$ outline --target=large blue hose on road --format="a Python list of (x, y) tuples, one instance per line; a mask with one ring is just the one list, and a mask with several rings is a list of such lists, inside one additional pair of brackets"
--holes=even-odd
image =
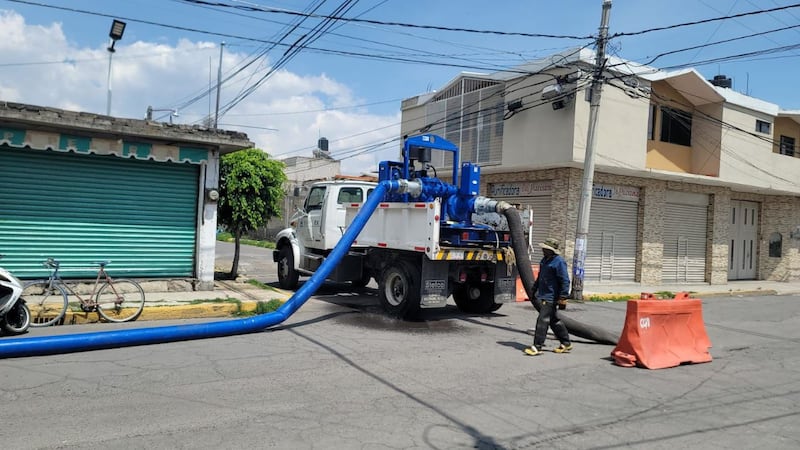
[(400, 185), (395, 181), (382, 181), (368, 198), (339, 242), (311, 278), (299, 288), (292, 297), (274, 312), (243, 319), (229, 320), (198, 324), (176, 325), (136, 329), (26, 338), (0, 339), (0, 358), (35, 356), (160, 343), (228, 336), (255, 332), (283, 322), (301, 307), (322, 284), (351, 246), (387, 192), (400, 189)]

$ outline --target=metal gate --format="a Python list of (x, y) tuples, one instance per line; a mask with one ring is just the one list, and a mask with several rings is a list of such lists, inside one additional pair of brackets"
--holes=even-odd
[(707, 237), (708, 223), (708, 195), (668, 191), (665, 212), (663, 230), (663, 247), (662, 282), (704, 282), (706, 271)]
[(91, 277), (92, 261), (111, 260), (108, 271), (116, 276), (154, 277), (175, 276), (193, 276), (199, 177), (199, 165), (126, 159), (113, 156), (21, 149), (2, 146), (0, 150), (0, 190), (5, 198), (0, 217), (0, 252), (7, 255), (2, 265), (22, 278), (40, 277), (47, 273), (40, 263), (44, 258), (53, 257), (62, 261), (64, 277)]

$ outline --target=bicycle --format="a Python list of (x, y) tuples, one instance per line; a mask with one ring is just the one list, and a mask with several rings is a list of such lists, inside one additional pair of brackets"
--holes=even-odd
[(77, 298), (82, 311), (89, 312), (96, 311), (101, 318), (109, 322), (124, 322), (136, 320), (143, 310), (145, 299), (144, 291), (137, 282), (127, 279), (113, 279), (104, 269), (111, 261), (97, 261), (92, 263), (99, 266), (92, 290), (88, 297), (82, 297), (73, 287), (64, 281), (59, 273), (60, 262), (52, 257), (41, 263), (51, 271), (47, 279), (36, 280), (25, 283), (22, 295), (26, 300), (31, 311), (31, 327), (43, 327), (53, 325), (60, 322), (64, 317), (69, 306), (68, 293)]

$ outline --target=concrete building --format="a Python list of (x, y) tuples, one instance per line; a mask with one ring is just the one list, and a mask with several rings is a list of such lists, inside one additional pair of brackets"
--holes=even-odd
[(186, 289), (213, 290), (217, 212), (219, 155), (251, 147), (253, 143), (242, 133), (132, 119), (126, 119), (22, 104), (0, 103), (0, 192), (4, 201), (0, 213), (0, 253), (6, 254), (2, 265), (21, 278), (45, 277), (49, 272), (41, 264), (48, 256), (61, 260), (64, 278), (86, 278), (95, 276), (93, 261), (111, 260), (108, 270), (113, 276), (168, 281)]
[(287, 178), (281, 218), (271, 219), (265, 229), (256, 234), (258, 238), (271, 239), (282, 229), (289, 227), (293, 214), (302, 206), (307, 192), (307, 186), (315, 181), (332, 179), (340, 173), (341, 162), (333, 158), (329, 153), (328, 140), (322, 136), (318, 141), (317, 148), (313, 150), (312, 157), (299, 156), (286, 158), (281, 160), (285, 165), (284, 172)]
[[(800, 136), (800, 111), (783, 111), (779, 106), (732, 91), (728, 78), (720, 75), (709, 81), (694, 69), (667, 72), (616, 58), (608, 59), (596, 138), (596, 161), (584, 281), (596, 283), (640, 282), (650, 284), (692, 282), (722, 283), (741, 279), (800, 280), (800, 159), (796, 146)], [(462, 73), (437, 91), (403, 100), (401, 134), (437, 133), (461, 147), (461, 159), (481, 164), (483, 195), (516, 203), (534, 209), (534, 240), (539, 241), (550, 235), (563, 241), (568, 262), (573, 253), (589, 117), (588, 91), (595, 57), (590, 49), (568, 51), (503, 72), (488, 74)], [(445, 170), (452, 163), (441, 158), (432, 164)]]

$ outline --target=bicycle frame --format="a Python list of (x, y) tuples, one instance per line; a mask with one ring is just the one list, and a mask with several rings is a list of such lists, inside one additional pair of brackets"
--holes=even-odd
[(98, 288), (101, 284), (101, 279), (108, 283), (113, 291), (117, 294), (116, 289), (114, 287), (113, 280), (104, 269), (104, 265), (101, 264), (98, 270), (91, 292), (86, 299), (78, 293), (73, 287), (74, 286), (66, 282), (59, 274), (60, 265), (49, 265), (53, 270), (50, 275), (48, 281), (51, 288), (56, 283), (64, 287), (70, 295), (74, 296), (80, 303), (83, 310), (85, 306), (95, 309), (98, 303), (96, 297), (99, 290)]
[(91, 291), (88, 295), (79, 293), (78, 284), (82, 282), (68, 283), (62, 277), (60, 271), (60, 261), (49, 257), (43, 264), (51, 271), (47, 279), (30, 281), (23, 287), (23, 293), (30, 289), (27, 293), (35, 313), (33, 326), (47, 326), (57, 324), (70, 309), (69, 297), (74, 296), (77, 300), (77, 304), (84, 313), (96, 312), (103, 320), (111, 322), (124, 322), (136, 319), (142, 313), (145, 303), (144, 291), (138, 283), (129, 279), (120, 279), (114, 280), (104, 267), (111, 261), (98, 261), (93, 263), (99, 266)]

